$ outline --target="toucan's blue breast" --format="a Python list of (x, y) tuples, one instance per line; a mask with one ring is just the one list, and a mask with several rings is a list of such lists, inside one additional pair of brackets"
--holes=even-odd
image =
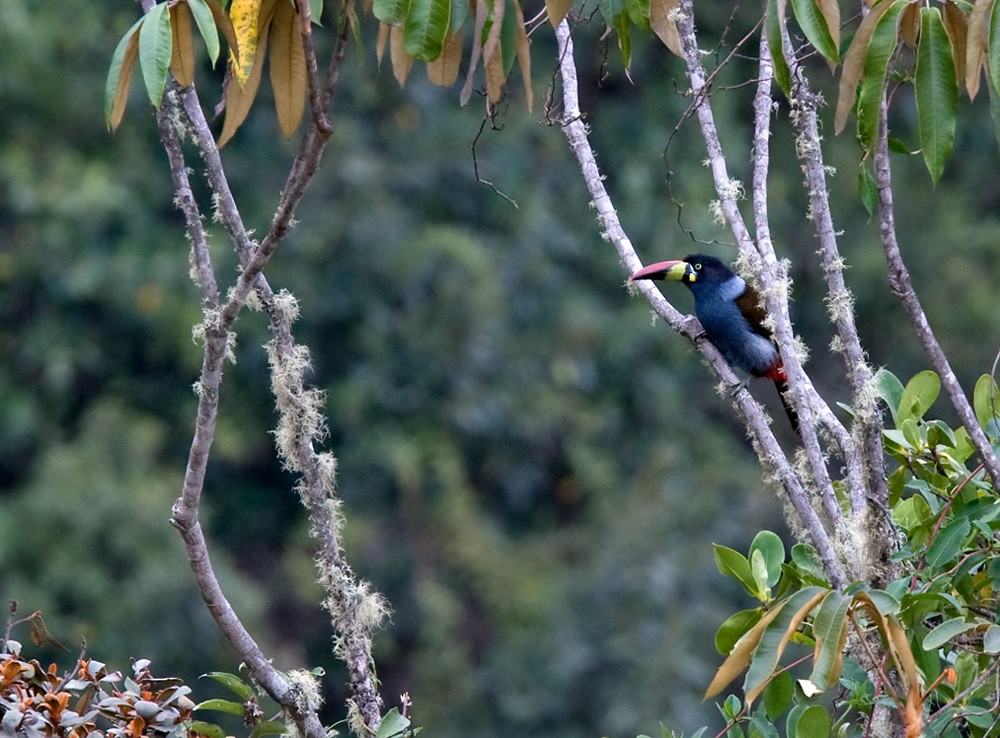
[(723, 281), (696, 281), (688, 284), (695, 298), (695, 313), (705, 330), (707, 336), (720, 351), (730, 364), (754, 375), (765, 375), (778, 359), (778, 352), (772, 341), (756, 332), (741, 312), (736, 302), (746, 289), (746, 282), (736, 274)]

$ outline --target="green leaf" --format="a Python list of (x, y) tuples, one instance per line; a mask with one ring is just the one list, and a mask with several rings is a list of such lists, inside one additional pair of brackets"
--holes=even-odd
[(399, 26), (405, 21), (408, 15), (410, 6), (410, 0), (374, 0), (372, 8), (374, 14), (377, 19), (386, 24), (392, 26)]
[(148, 12), (139, 32), (139, 62), (149, 98), (154, 107), (158, 109), (162, 100), (168, 73), (172, 50), (172, 37), (167, 3), (161, 3), (156, 5)]
[(246, 711), (245, 703), (240, 703), (222, 699), (215, 698), (204, 701), (195, 706), (194, 710), (207, 710), (223, 712), (243, 717)]
[(323, 0), (309, 0), (310, 16), (311, 22), (317, 25), (321, 25), (321, 20), (324, 4)]
[(763, 553), (759, 550), (753, 550), (749, 558), (754, 582), (754, 589), (759, 600), (767, 602), (771, 600), (771, 590), (767, 583), (768, 579), (768, 572)]
[(451, 17), (451, 31), (457, 33), (461, 28), (469, 11), (469, 2), (466, 0), (452, 0), (450, 13)]
[[(116, 98), (121, 95), (123, 109), (125, 95), (127, 95), (127, 79), (122, 80), (123, 67), (125, 63), (130, 44), (135, 43), (134, 36), (145, 20), (145, 16), (139, 18), (123, 36), (120, 40), (113, 53), (105, 86), (105, 117), (110, 125), (115, 107)], [(131, 76), (132, 67), (130, 63), (124, 71), (126, 75)], [(119, 94), (119, 86), (124, 83), (126, 88)]]
[(288, 732), (289, 728), (284, 722), (267, 720), (258, 723), (254, 726), (249, 735), (249, 738), (258, 738), (265, 735), (280, 735)]
[(630, 66), (631, 52), (630, 23), (626, 13), (622, 13), (616, 18), (615, 25), (617, 32), (623, 65), (627, 70)]
[(794, 683), (789, 673), (785, 671), (775, 676), (764, 690), (762, 697), (762, 702), (766, 715), (771, 721), (775, 721), (791, 704), (794, 693)]
[(744, 691), (748, 705), (774, 671), (791, 635), (827, 590), (818, 586), (811, 586), (798, 591), (791, 595), (780, 612), (766, 627), (754, 652), (744, 683)]
[(226, 733), (220, 726), (203, 721), (192, 721), (190, 725), (190, 729), (193, 733), (208, 736), (208, 738), (226, 738)]
[(984, 633), (983, 647), (984, 652), (990, 655), (997, 655), (1000, 651), (1000, 626), (991, 623)]
[(741, 583), (749, 594), (756, 597), (756, 591), (754, 580), (749, 561), (740, 553), (730, 548), (717, 544), (713, 544), (715, 560), (718, 569), (723, 575), (732, 577)]
[(861, 203), (869, 215), (873, 215), (878, 201), (878, 195), (876, 183), (873, 175), (863, 162), (859, 168), (858, 177), (858, 186)]
[(808, 680), (821, 690), (825, 690), (837, 682), (841, 663), (843, 638), (846, 638), (847, 613), (851, 602), (850, 598), (837, 591), (831, 591), (823, 600), (813, 622), (813, 634), (816, 641), (816, 652), (814, 658), (814, 668)]
[(938, 181), (954, 145), (956, 116), (958, 103), (958, 89), (950, 39), (945, 29), (939, 7), (922, 7), (920, 13), (921, 29), (919, 39), (915, 77), (915, 93), (920, 141), (925, 163), (934, 183)]
[(209, 672), (201, 676), (201, 678), (211, 678), (229, 689), (245, 701), (254, 697), (254, 692), (252, 688), (239, 677), (233, 674), (225, 672)]
[(932, 514), (929, 504), (921, 496), (911, 496), (895, 505), (892, 511), (893, 522), (904, 530), (910, 533), (916, 528), (928, 522)]
[(909, 0), (895, 0), (882, 17), (878, 20), (868, 44), (862, 72), (861, 90), (858, 105), (858, 134), (862, 146), (866, 151), (871, 149), (875, 141), (881, 116), (881, 110), (888, 64), (897, 44), (899, 15)]
[(797, 21), (810, 43), (833, 65), (839, 64), (839, 51), (824, 17), (814, 0), (791, 0), (792, 8)]
[(397, 736), (401, 736), (410, 727), (410, 720), (404, 716), (400, 714), (398, 708), (393, 707), (383, 718), (375, 738), (393, 738)]
[(504, 15), (501, 28), (501, 45), (500, 50), (502, 54), (503, 69), (505, 75), (509, 75), (516, 57), (518, 16), (509, 3)]
[(219, 36), (211, 10), (205, 0), (186, 0), (193, 17), (206, 46), (206, 51), (214, 68), (220, 52)]
[(798, 568), (812, 576), (821, 580), (826, 581), (826, 575), (821, 562), (814, 548), (807, 544), (797, 543), (792, 546), (791, 553), (791, 560)]
[(930, 631), (924, 638), (922, 643), (922, 647), (925, 651), (929, 651), (937, 649), (941, 647), (953, 638), (961, 634), (977, 628), (977, 623), (973, 622), (968, 622), (962, 617), (956, 617), (943, 622)]
[(651, 31), (650, 18), (650, 0), (624, 0), (625, 11), (631, 23), (641, 30), (647, 33)]
[(870, 600), (875, 605), (883, 616), (893, 615), (900, 610), (900, 604), (899, 600), (889, 593), (883, 590), (875, 589), (865, 591), (865, 593)]
[(781, 22), (777, 8), (777, 0), (768, 0), (766, 15), (766, 26), (767, 42), (774, 66), (774, 79), (786, 97), (791, 97), (791, 79), (790, 70), (785, 57), (781, 37)]
[(425, 62), (432, 61), (440, 55), (443, 42), (450, 25), (451, 0), (411, 0), (404, 26), (404, 50), (416, 59)]
[(963, 517), (943, 526), (928, 550), (926, 556), (927, 565), (932, 571), (952, 562), (960, 555), (965, 541), (971, 530), (971, 524), (967, 518)]
[(974, 407), (977, 420), (982, 428), (986, 429), (991, 419), (1000, 418), (1000, 389), (992, 376), (985, 374), (978, 379), (974, 391)]
[(728, 617), (718, 629), (715, 636), (715, 646), (718, 652), (724, 656), (729, 654), (739, 639), (755, 625), (761, 619), (762, 611), (758, 608), (751, 610), (743, 610)]
[(829, 736), (832, 725), (832, 721), (829, 713), (825, 707), (818, 705), (811, 705), (804, 710), (799, 717), (794, 728), (794, 733), (789, 730), (789, 738), (825, 738)]
[(781, 566), (785, 558), (785, 552), (783, 544), (779, 536), (773, 532), (764, 530), (758, 533), (751, 544), (749, 551), (751, 556), (756, 551), (761, 551), (767, 572), (766, 587), (774, 587), (781, 575)]
[(934, 371), (926, 370), (915, 375), (907, 384), (903, 391), (898, 408), (897, 421), (897, 428), (902, 421), (910, 418), (920, 420), (939, 395), (941, 384), (938, 376)]
[(779, 734), (774, 725), (770, 723), (766, 716), (763, 712), (759, 711), (752, 714), (747, 734), (748, 738), (780, 738)]
[(898, 378), (888, 370), (881, 369), (876, 372), (874, 379), (874, 387), (880, 398), (885, 401), (890, 411), (895, 425), (899, 406), (904, 389), (902, 384)]

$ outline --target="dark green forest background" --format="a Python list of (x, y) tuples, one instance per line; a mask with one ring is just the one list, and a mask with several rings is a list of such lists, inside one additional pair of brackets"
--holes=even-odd
[[(546, 124), (542, 106), (527, 114), (518, 91), (475, 147), (480, 174), (517, 201), (518, 209), (474, 178), (472, 146), (483, 120), (481, 97), (462, 110), (455, 91), (432, 88), (418, 70), (405, 90), (375, 64), (372, 22), (366, 47), (351, 52), (334, 109), (335, 133), (288, 244), (267, 270), (270, 283), (295, 293), (303, 310), (297, 336), (312, 349), (315, 384), (328, 391), (329, 445), (339, 459), (339, 490), (347, 505), (346, 549), (354, 568), (392, 601), (392, 621), (376, 638), (376, 659), (387, 702), (408, 690), (426, 736), (626, 736), (655, 731), (658, 719), (680, 729), (711, 719), (699, 698), (719, 660), (712, 644), (715, 629), (731, 611), (750, 605), (734, 585), (715, 573), (710, 542), (744, 549), (760, 527), (785, 533), (777, 499), (766, 489), (740, 427), (689, 346), (650, 321), (649, 307), (623, 289), (625, 273), (600, 234), (581, 179), (558, 128)], [(103, 79), (114, 44), (140, 11), (134, 2), (4, 0), (0, 25), (0, 598), (16, 600), (24, 614), (40, 608), (53, 633), (75, 652), (84, 639), (92, 656), (122, 668), (130, 657), (150, 657), (158, 674), (196, 675), (238, 666), (193, 588), (179, 537), (168, 523), (192, 432), (200, 354), (190, 330), (201, 318), (198, 292), (188, 277), (187, 245), (144, 91), (136, 84), (124, 125), (112, 136), (103, 123)], [(281, 668), (324, 666), (330, 721), (343, 717), (343, 668), (333, 660), (302, 511), (271, 449), (272, 411), (265, 360), (266, 320), (250, 312), (238, 321), (238, 362), (226, 370), (219, 431), (206, 489), (207, 518), (223, 586)], [(706, 241), (720, 236), (709, 215), (710, 185), (698, 132), (688, 123), (670, 138), (686, 107), (679, 62), (656, 43), (637, 38), (630, 83), (595, 21), (578, 29), (577, 48), (593, 141), (624, 224), (646, 261), (681, 256), (696, 249), (731, 258), (730, 246), (693, 244), (681, 224)], [(967, 386), (991, 367), (1000, 331), (996, 294), (1000, 264), (996, 143), (985, 109), (961, 114), (956, 154), (935, 189), (917, 157), (896, 156), (895, 183), (901, 242), (929, 316)], [(905, 378), (926, 364), (887, 288), (877, 233), (857, 198), (857, 148), (849, 134), (831, 139), (834, 203), (862, 333), (873, 361)], [(846, 399), (838, 359), (830, 359), (819, 269), (784, 106), (773, 141), (772, 226), (780, 251), (794, 261), (796, 324), (814, 354), (808, 367), (833, 401)], [(247, 223), (264, 230), (295, 148), (280, 136), (272, 113), (261, 106), (223, 153)], [(736, 177), (747, 180), (751, 88), (732, 85), (753, 70), (738, 56), (719, 78), (715, 101)], [(556, 55), (550, 27), (533, 35), (536, 101), (552, 80)], [(702, 47), (709, 48), (729, 19), (701, 3)], [(198, 87), (207, 106), (218, 100), (218, 79), (203, 68)], [(221, 235), (215, 239), (217, 264), (236, 268)], [(904, 107), (894, 129), (915, 141)], [(689, 310), (686, 290), (666, 294)], [(775, 406), (764, 382), (754, 392)], [(195, 697), (215, 694), (203, 681)]]

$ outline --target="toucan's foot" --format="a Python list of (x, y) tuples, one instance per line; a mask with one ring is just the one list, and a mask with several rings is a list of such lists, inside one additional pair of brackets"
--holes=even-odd
[(729, 393), (730, 397), (734, 397), (740, 390), (749, 388), (750, 377), (741, 381), (730, 386)]

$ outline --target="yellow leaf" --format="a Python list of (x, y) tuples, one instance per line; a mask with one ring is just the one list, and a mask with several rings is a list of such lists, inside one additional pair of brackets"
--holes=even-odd
[(650, 0), (650, 24), (652, 29), (668, 49), (677, 56), (683, 58), (683, 54), (676, 22), (670, 18), (670, 13), (679, 7), (679, 0)]
[(404, 86), (414, 61), (413, 57), (406, 53), (403, 45), (404, 41), (402, 27), (392, 26), (390, 32), (390, 53), (393, 71), (394, 75), (401, 87)]
[(128, 40), (118, 78), (108, 122), (109, 129), (113, 131), (120, 125), (126, 107), (131, 77), (138, 54), (138, 44), (139, 36), (138, 32), (134, 32)]
[(381, 64), (386, 46), (389, 40), (390, 28), (387, 24), (380, 22), (379, 25), (376, 46), (376, 52), (378, 64)]
[(217, 0), (205, 0), (212, 13), (216, 28), (221, 31), (229, 47), (232, 54), (237, 58), (239, 52), (238, 43), (233, 25), (231, 20)]
[(530, 42), (527, 35), (523, 13), (519, 0), (513, 0), (517, 21), (516, 25), (517, 37), (516, 54), (522, 78), (528, 112), (531, 113), (533, 102), (533, 91), (531, 81)]
[(187, 2), (181, 2), (169, 9), (169, 15), (172, 37), (172, 54), (170, 64), (170, 69), (179, 86), (186, 87), (193, 83), (195, 67), (192, 28), (192, 17)]
[(943, 9), (943, 24), (951, 42), (957, 80), (960, 88), (965, 82), (966, 74), (965, 69), (967, 50), (968, 18), (953, 0), (947, 0)]
[(269, 37), (269, 69), (279, 127), (286, 137), (291, 137), (299, 127), (305, 107), (307, 96), (306, 64), (299, 19), (296, 11), (291, 4), (282, 0), (276, 6)]
[(874, 7), (863, 19), (844, 57), (839, 87), (838, 100), (835, 116), (835, 133), (839, 134), (843, 129), (854, 106), (856, 97), (856, 89), (863, 73), (864, 63), (869, 41), (877, 23), (893, 3), (883, 2)]
[(449, 31), (443, 41), (441, 52), (437, 59), (427, 63), (427, 75), (430, 82), (443, 87), (449, 87), (456, 81), (461, 60), (462, 46), (462, 39), (460, 35)]
[(553, 28), (557, 27), (561, 21), (565, 18), (572, 4), (572, 0), (544, 0), (549, 21)]
[(236, 78), (240, 85), (246, 85), (255, 61), (258, 44), (259, 22), (261, 12), (262, 0), (233, 0), (229, 14), (233, 25), (238, 46), (238, 57), (233, 65)]
[(973, 100), (978, 92), (987, 44), (987, 32), (990, 14), (994, 0), (976, 0), (969, 17), (966, 53), (965, 73), (966, 87), (970, 100)]
[[(266, 54), (256, 54), (245, 84), (241, 85), (230, 76), (225, 90), (225, 121), (217, 144), (222, 147), (230, 140), (247, 116), (257, 93), (262, 75), (263, 66)], [(255, 38), (260, 44), (261, 48), (266, 48), (271, 22), (277, 2), (284, 2), (288, 0), (261, 0), (259, 25)], [(232, 64), (230, 70), (234, 69)]]
[(491, 104), (495, 104), (499, 102), (503, 95), (503, 87), (507, 77), (504, 73), (502, 54), (499, 44), (495, 47), (495, 53), (485, 61), (485, 67), (487, 98)]

